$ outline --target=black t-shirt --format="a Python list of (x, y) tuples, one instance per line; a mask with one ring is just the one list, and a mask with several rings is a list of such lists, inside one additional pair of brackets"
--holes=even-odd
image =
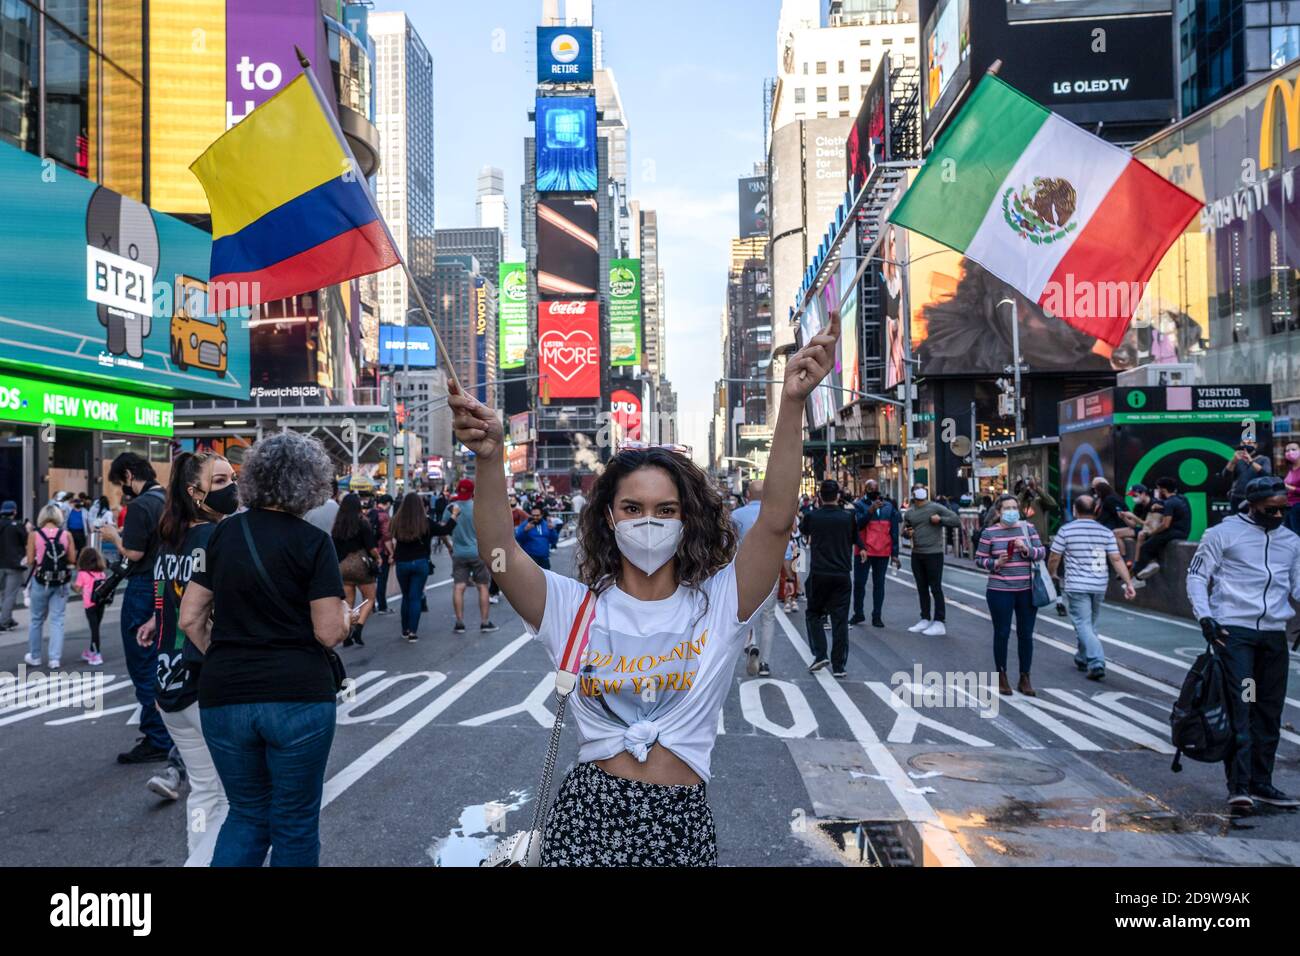
[(1183, 496), (1176, 494), (1162, 500), (1162, 510), (1164, 515), (1172, 519), (1168, 531), (1173, 538), (1187, 539), (1191, 529), (1191, 519), (1190, 508), (1186, 500)]
[(810, 559), (809, 574), (824, 574), (847, 575), (852, 572), (852, 550), (856, 534), (856, 523), (854, 512), (837, 506), (831, 507), (823, 506), (804, 515), (800, 522), (800, 532), (809, 537)]
[(0, 569), (16, 570), (21, 568), (25, 555), (25, 548), (27, 533), (23, 524), (16, 520), (7, 518), (0, 518)]
[(208, 541), (218, 525), (209, 521), (188, 529), (179, 548), (172, 550), (164, 546), (159, 549), (154, 565), (157, 659), (156, 699), (159, 708), (165, 712), (178, 712), (198, 700), (198, 679), (203, 656), (178, 626), (178, 615), (182, 597), (197, 562), (205, 561)]
[(1111, 494), (1100, 499), (1096, 520), (1105, 528), (1112, 530), (1127, 527), (1126, 523), (1119, 516), (1119, 511), (1126, 510), (1123, 500), (1117, 495)]
[(420, 537), (414, 540), (399, 540), (394, 535), (394, 563), (413, 561), (428, 558), (430, 554), (430, 549), (433, 536), (433, 522), (429, 521)]
[(125, 522), (121, 534), (122, 548), (145, 553), (139, 562), (133, 562), (129, 577), (147, 576), (152, 577), (154, 569), (154, 562), (159, 546), (158, 526), (165, 504), (165, 493), (161, 486), (153, 484), (139, 495), (131, 499), (127, 505)]
[[(258, 509), (234, 515), (219, 524), (208, 541), (205, 568), (195, 571), (191, 580), (212, 591), (214, 604), (211, 640), (199, 681), (199, 705), (204, 708), (237, 703), (283, 701), (333, 701), (336, 693), (331, 668), (312, 626), (310, 602), (316, 599), (345, 596), (338, 563), (329, 535), (302, 519), (283, 512)], [(247, 524), (269, 582), (258, 572), (240, 525)]]
[(363, 520), (357, 533), (345, 539), (336, 536), (332, 538), (334, 545), (337, 559), (340, 560), (357, 551), (364, 551), (368, 553), (376, 548), (376, 537), (368, 521)]

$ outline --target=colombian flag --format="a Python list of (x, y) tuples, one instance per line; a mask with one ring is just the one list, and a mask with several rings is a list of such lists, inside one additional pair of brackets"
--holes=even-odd
[(228, 307), (246, 306), (312, 291), (385, 269), (402, 262), (396, 245), (368, 190), (334, 116), (309, 70), (304, 72), (214, 142), (190, 167), (205, 189), (212, 215), (213, 239), (209, 285), (226, 284)]

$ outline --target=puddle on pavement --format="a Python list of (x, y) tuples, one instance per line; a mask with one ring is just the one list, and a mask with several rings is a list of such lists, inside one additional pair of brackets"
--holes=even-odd
[(848, 865), (874, 867), (911, 867), (915, 865), (906, 845), (905, 835), (900, 829), (900, 824), (889, 821), (830, 820), (816, 822), (815, 832), (833, 847), (839, 857)]
[(436, 867), (477, 867), (492, 851), (499, 840), (518, 830), (526, 828), (529, 820), (510, 821), (506, 815), (521, 808), (532, 799), (529, 791), (510, 791), (509, 799), (468, 806), (463, 809), (458, 820), (459, 826), (452, 829), (448, 835), (435, 841), (426, 851)]

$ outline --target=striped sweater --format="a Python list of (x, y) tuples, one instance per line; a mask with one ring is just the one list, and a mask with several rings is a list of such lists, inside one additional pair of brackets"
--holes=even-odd
[[(1027, 590), (1032, 587), (1032, 562), (1041, 560), (1047, 555), (1037, 532), (1031, 524), (1023, 521), (1009, 526), (999, 521), (985, 529), (981, 533), (975, 559), (977, 565), (989, 573), (987, 590), (1016, 591)], [(1027, 537), (1030, 545), (1029, 557), (1019, 551), (997, 571), (994, 566), (996, 559), (1007, 552), (1008, 542)]]

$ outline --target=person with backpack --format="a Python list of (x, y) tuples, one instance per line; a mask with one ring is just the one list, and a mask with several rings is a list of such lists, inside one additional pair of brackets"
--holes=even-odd
[(15, 629), (18, 625), (12, 614), (22, 588), (25, 575), (24, 562), (28, 534), (25, 524), (17, 515), (17, 504), (10, 499), (0, 504), (0, 632)]
[(1229, 809), (1248, 812), (1258, 802), (1285, 808), (1300, 807), (1300, 802), (1273, 786), (1272, 776), (1287, 688), (1289, 656), (1285, 638), (1286, 624), (1294, 613), (1287, 597), (1300, 601), (1300, 538), (1282, 525), (1286, 509), (1286, 486), (1281, 479), (1271, 476), (1252, 479), (1245, 487), (1245, 508), (1205, 531), (1192, 558), (1186, 580), (1187, 594), (1206, 641), (1217, 646), (1227, 675), (1234, 740), (1225, 759)]
[(899, 546), (901, 515), (897, 507), (879, 493), (876, 479), (867, 479), (865, 494), (854, 503), (857, 514), (858, 540), (854, 546), (855, 557), (853, 584), (853, 614), (849, 625), (863, 624), (866, 583), (869, 574), (873, 579), (872, 612), (871, 624), (875, 627), (885, 627), (882, 615), (886, 575), (889, 563), (901, 569)]
[(28, 537), (26, 548), (27, 566), (32, 569), (30, 580), (30, 602), (29, 649), (23, 660), (28, 666), (38, 667), (42, 666), (41, 649), (44, 627), (47, 617), (50, 623), (49, 653), (48, 664), (51, 670), (59, 668), (64, 640), (64, 621), (68, 591), (76, 560), (76, 549), (70, 534), (64, 527), (64, 511), (56, 504), (46, 504), (38, 515), (37, 526)]

